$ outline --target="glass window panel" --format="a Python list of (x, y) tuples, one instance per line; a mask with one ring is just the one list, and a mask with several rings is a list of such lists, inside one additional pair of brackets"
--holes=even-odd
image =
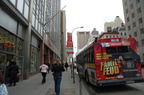
[(34, 28), (35, 24), (35, 15), (33, 13), (32, 18), (32, 25)]
[(24, 16), (27, 20), (28, 19), (29, 9), (28, 5), (25, 3), (24, 12)]
[(35, 28), (37, 31), (38, 21), (38, 20), (36, 18)]
[(24, 0), (17, 0), (17, 7), (18, 9), (22, 14), (23, 10)]
[(31, 0), (25, 0), (25, 1), (29, 6), (30, 1)]
[(16, 0), (10, 0), (10, 2), (14, 5), (16, 5)]
[(22, 40), (18, 38), (18, 39), (17, 43), (18, 41), (17, 46), (17, 55), (22, 56), (23, 54), (23, 40)]

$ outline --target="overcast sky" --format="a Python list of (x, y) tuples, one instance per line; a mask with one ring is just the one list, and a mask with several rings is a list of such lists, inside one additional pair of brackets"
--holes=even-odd
[(104, 31), (104, 24), (105, 22), (109, 22), (114, 21), (114, 20), (116, 16), (120, 16), (120, 17), (124, 22), (123, 9), (122, 4), (122, 0), (61, 0), (61, 7), (62, 9), (65, 5), (67, 6), (63, 9), (66, 11), (67, 29), (67, 31), (71, 31), (76, 27), (84, 26), (84, 28), (78, 30), (83, 30), (92, 31), (94, 27), (95, 28), (100, 32)]
[[(76, 39), (73, 39), (74, 45), (74, 53), (76, 53), (77, 49), (77, 44), (76, 31), (92, 31), (94, 27), (96, 30), (100, 32), (100, 33), (104, 31), (104, 24), (105, 22), (109, 22), (114, 21), (115, 17), (118, 16), (124, 21), (123, 8), (122, 4), (122, 0), (61, 0), (61, 7), (62, 9), (63, 7), (66, 12), (66, 32), (72, 32), (72, 31), (74, 28), (83, 26), (84, 28), (81, 29), (81, 28), (75, 30), (72, 37)], [(64, 6), (65, 6), (67, 7), (64, 8)]]

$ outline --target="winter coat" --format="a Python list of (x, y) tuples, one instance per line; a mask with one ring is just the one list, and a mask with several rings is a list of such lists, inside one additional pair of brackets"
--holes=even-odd
[(52, 70), (50, 71), (52, 71), (54, 76), (62, 76), (62, 71), (66, 71), (65, 70), (62, 64), (55, 64), (52, 66)]
[(18, 73), (19, 73), (18, 66), (16, 64), (12, 64), (8, 67), (9, 77), (12, 78), (16, 78)]
[(40, 71), (40, 72), (47, 73), (49, 67), (45, 64), (43, 64), (39, 67)]

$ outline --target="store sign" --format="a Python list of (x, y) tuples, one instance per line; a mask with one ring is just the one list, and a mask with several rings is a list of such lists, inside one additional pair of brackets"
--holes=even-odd
[(74, 54), (73, 49), (73, 44), (72, 37), (72, 33), (67, 33), (67, 54)]
[(74, 48), (67, 48), (67, 54), (74, 54), (73, 49)]

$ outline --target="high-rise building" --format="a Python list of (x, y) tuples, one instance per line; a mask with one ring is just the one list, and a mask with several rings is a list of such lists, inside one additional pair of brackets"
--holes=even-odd
[(78, 31), (77, 34), (77, 49), (78, 51), (84, 47), (87, 43), (90, 36), (90, 31)]
[(60, 5), (61, 0), (0, 0), (0, 69), (4, 69), (6, 72), (5, 68), (9, 63), (12, 59), (16, 61), (19, 66), (19, 70), (21, 77), (19, 78), (27, 79), (31, 73), (35, 73), (39, 71), (39, 66), (44, 62), (46, 62), (53, 63), (56, 58), (61, 58), (61, 27), (60, 18), (61, 14)]
[(127, 32), (129, 37), (134, 37), (137, 41), (139, 47), (139, 51), (141, 59), (141, 62), (144, 62), (144, 1), (142, 0), (123, 0), (123, 6), (124, 14), (125, 22), (126, 30)]
[(65, 61), (67, 61), (66, 46), (66, 15), (65, 10), (62, 10), (61, 13), (61, 37), (62, 35), (61, 40), (61, 58), (62, 62)]

